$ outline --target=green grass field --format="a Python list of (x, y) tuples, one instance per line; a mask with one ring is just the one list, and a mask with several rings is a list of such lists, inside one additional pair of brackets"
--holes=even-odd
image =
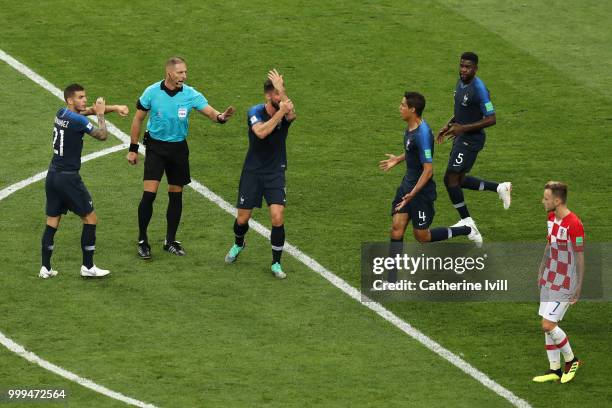
[[(403, 173), (399, 168), (386, 175), (376, 168), (385, 153), (401, 153), (403, 125), (397, 109), (404, 90), (419, 90), (427, 96), (426, 120), (437, 130), (451, 114), (459, 53), (474, 49), (481, 57), (479, 73), (489, 88), (498, 118), (471, 174), (514, 184), (512, 208), (505, 212), (496, 195), (466, 191), (466, 200), (487, 242), (543, 242), (546, 215), (540, 203), (543, 183), (555, 178), (570, 183), (569, 207), (582, 217), (589, 241), (607, 242), (612, 212), (609, 207), (611, 98), (612, 32), (607, 28), (612, 4), (584, 0), (577, 8), (560, 1), (518, 4), (492, 1), (455, 2), (367, 1), (249, 3), (234, 0), (217, 4), (108, 1), (101, 5), (63, 0), (54, 2), (23, 1), (4, 5), (0, 20), (0, 48), (61, 88), (74, 81), (85, 84), (91, 101), (97, 96), (132, 107), (146, 86), (162, 78), (164, 59), (177, 53), (188, 61), (188, 83), (202, 91), (217, 110), (232, 104), (238, 109), (235, 119), (221, 127), (192, 114), (189, 137), (192, 176), (233, 204), (247, 144), (246, 109), (262, 100), (261, 87), (267, 70), (276, 66), (283, 74), (300, 118), (291, 128), (288, 145), (286, 230), (289, 241), (355, 287), (359, 287), (361, 242), (387, 241), (390, 222), (389, 206)], [(282, 257), (289, 279), (277, 282), (269, 272), (269, 242), (251, 230), (248, 248), (236, 265), (226, 266), (222, 260), (233, 239), (232, 217), (191, 189), (187, 189), (179, 237), (189, 254), (181, 259), (162, 252), (167, 198), (160, 189), (150, 230), (155, 260), (146, 264), (135, 257), (136, 211), (142, 188), (142, 163), (133, 169), (119, 152), (85, 163), (81, 173), (93, 197), (99, 218), (96, 263), (113, 271), (112, 278), (93, 282), (79, 279), (81, 221), (73, 215), (64, 218), (56, 238), (53, 265), (61, 274), (50, 282), (38, 279), (40, 239), (44, 223), (44, 184), (38, 181), (0, 202), (0, 332), (45, 359), (118, 392), (163, 407), (455, 407), (511, 406), (508, 402), (338, 290), (287, 253)], [(609, 382), (612, 309), (609, 302), (581, 302), (571, 308), (562, 324), (584, 366), (571, 384), (532, 384), (531, 378), (548, 367), (535, 303), (392, 303), (388, 308), (533, 406), (600, 407), (612, 404)], [(1, 61), (3, 90), (0, 94), (1, 151), (0, 190), (47, 168), (51, 155), (51, 124), (61, 101)], [(69, 389), (68, 407), (117, 407), (126, 405), (69, 382), (0, 348), (0, 389), (58, 387)], [(434, 166), (438, 192), (434, 225), (452, 225), (458, 218), (443, 188), (442, 177), (451, 145), (436, 146)], [(84, 154), (120, 143), (112, 137), (104, 143), (87, 139)], [(129, 132), (131, 118), (108, 117), (121, 130)], [(255, 212), (255, 218), (269, 227), (266, 209)]]

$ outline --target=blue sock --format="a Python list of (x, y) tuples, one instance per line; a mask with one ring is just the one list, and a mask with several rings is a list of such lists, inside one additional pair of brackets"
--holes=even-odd
[(93, 259), (95, 248), (95, 243), (96, 237), (95, 233), (96, 229), (96, 225), (92, 224), (83, 224), (81, 239), (81, 243), (83, 256), (83, 265), (89, 269), (94, 266)]
[(57, 230), (57, 229), (50, 226), (46, 225), (41, 241), (42, 266), (46, 266), (47, 270), (51, 270), (51, 265), (50, 261), (54, 247), (54, 236)]
[(462, 219), (467, 218), (470, 216), (467, 206), (464, 200), (464, 195), (461, 187), (457, 186), (453, 187), (447, 186), (447, 191), (451, 201)]
[(497, 192), (498, 183), (488, 181), (480, 179), (470, 176), (465, 176), (464, 180), (461, 186), (462, 188), (466, 188), (471, 190), (482, 191), (492, 191)]
[(285, 234), (284, 225), (282, 225), (277, 227), (275, 226), (272, 227), (270, 240), (272, 248), (272, 258), (273, 256), (272, 264), (276, 263), (280, 263), (282, 253), (285, 240)]

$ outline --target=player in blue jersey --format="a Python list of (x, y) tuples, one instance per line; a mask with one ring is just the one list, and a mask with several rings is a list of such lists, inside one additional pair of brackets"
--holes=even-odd
[(248, 222), (255, 207), (261, 208), (264, 196), (268, 205), (272, 224), (271, 236), (272, 258), (271, 271), (276, 278), (283, 279), (287, 276), (281, 266), (281, 256), (285, 240), (284, 217), (284, 208), (286, 203), (285, 184), (285, 172), (287, 167), (286, 148), (286, 140), (291, 123), (297, 118), (292, 101), (287, 96), (283, 78), (275, 69), (268, 72), (268, 79), (264, 84), (265, 104), (256, 105), (250, 108), (247, 117), (249, 145), (240, 179), (237, 204), (238, 213), (234, 225), (235, 242), (224, 259), (228, 263), (233, 263), (244, 248), (244, 238), (249, 228)]
[(143, 142), (146, 147), (144, 170), (144, 190), (138, 209), (139, 232), (138, 245), (138, 255), (143, 259), (151, 259), (151, 248), (148, 241), (147, 230), (153, 211), (153, 205), (162, 176), (167, 175), (169, 200), (166, 214), (167, 228), (163, 249), (172, 254), (180, 256), (186, 255), (181, 243), (175, 239), (182, 212), (182, 197), (183, 187), (191, 182), (189, 164), (189, 151), (186, 140), (188, 131), (189, 115), (194, 109), (214, 122), (224, 124), (232, 115), (235, 109), (230, 106), (222, 114), (213, 108), (202, 94), (194, 88), (185, 84), (187, 69), (185, 61), (179, 57), (173, 57), (167, 60), (165, 68), (166, 75), (164, 80), (158, 81), (147, 88), (137, 101), (137, 108), (131, 129), (131, 143), (127, 157), (128, 162), (134, 166), (138, 162), (138, 142), (143, 121), (150, 111)]
[[(478, 237), (469, 226), (438, 227), (430, 229), (435, 214), (434, 203), (437, 197), (436, 190), (436, 185), (433, 179), (433, 167), (434, 139), (432, 131), (427, 123), (422, 117), (422, 113), (425, 107), (425, 97), (418, 92), (406, 92), (403, 97), (399, 108), (401, 117), (407, 124), (403, 139), (404, 153), (398, 156), (391, 154), (386, 154), (388, 158), (379, 162), (379, 168), (384, 171), (388, 171), (403, 161), (406, 161), (406, 173), (397, 191), (391, 207), (392, 225), (390, 236), (392, 251), (401, 251), (402, 244), (408, 223), (412, 221), (413, 233), (416, 240), (423, 243), (446, 240), (456, 236), (466, 236), (478, 244)], [(391, 274), (388, 281), (395, 281), (395, 274)]]
[(484, 180), (468, 175), (476, 160), (479, 151), (485, 146), (485, 128), (495, 125), (496, 121), (496, 113), (490, 98), (489, 92), (484, 83), (476, 74), (478, 69), (478, 56), (471, 52), (466, 52), (461, 55), (460, 62), (460, 77), (456, 85), (454, 97), (454, 115), (440, 131), (437, 136), (437, 142), (441, 143), (447, 138), (455, 138), (444, 179), (448, 194), (461, 219), (455, 226), (467, 225), (478, 231), (475, 221), (471, 217), (465, 202), (462, 189), (468, 189), (478, 191), (493, 191), (498, 193), (504, 208), (508, 209), (511, 203), (511, 194), (512, 184), (508, 182), (499, 183)]
[[(54, 120), (52, 145), (53, 155), (47, 174), (45, 186), (46, 194), (46, 207), (47, 223), (41, 240), (42, 250), (42, 265), (38, 275), (44, 279), (56, 276), (58, 272), (51, 267), (51, 258), (54, 247), (54, 236), (59, 226), (61, 216), (69, 210), (80, 216), (83, 222), (81, 241), (83, 260), (80, 273), (84, 277), (102, 277), (108, 275), (109, 271), (97, 267), (93, 261), (95, 247), (97, 218), (93, 205), (92, 199), (79, 174), (84, 133), (86, 133), (99, 140), (106, 140), (107, 132), (104, 113), (114, 111), (124, 116), (128, 113), (127, 105), (107, 106), (103, 98), (98, 98), (93, 107), (87, 107), (87, 98), (84, 88), (77, 84), (71, 84), (63, 91), (67, 107), (59, 109)], [(96, 114), (100, 128), (95, 128), (84, 115)]]

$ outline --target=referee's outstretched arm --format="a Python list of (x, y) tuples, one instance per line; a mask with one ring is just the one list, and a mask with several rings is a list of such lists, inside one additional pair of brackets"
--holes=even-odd
[(197, 111), (210, 119), (211, 121), (223, 124), (228, 121), (230, 117), (234, 114), (235, 110), (234, 106), (229, 106), (222, 114), (210, 105), (208, 105), (202, 109)]

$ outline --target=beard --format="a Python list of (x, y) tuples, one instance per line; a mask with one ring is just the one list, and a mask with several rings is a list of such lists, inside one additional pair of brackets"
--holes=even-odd
[(271, 104), (276, 110), (280, 110), (280, 106), (279, 103), (272, 101), (271, 100)]

